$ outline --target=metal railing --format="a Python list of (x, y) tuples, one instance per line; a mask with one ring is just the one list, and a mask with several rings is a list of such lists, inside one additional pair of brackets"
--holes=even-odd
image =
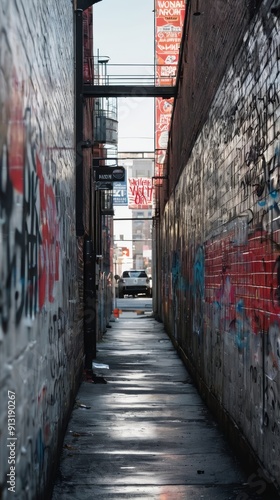
[(115, 120), (117, 120), (117, 99), (115, 98), (110, 98), (106, 99), (102, 98), (97, 98), (94, 104), (94, 108), (95, 116), (103, 116), (110, 119)]
[(117, 86), (122, 85), (133, 86), (175, 86), (176, 81), (177, 65), (172, 65), (168, 66), (164, 65), (144, 64), (110, 64), (106, 61), (99, 60), (95, 57), (85, 58), (84, 64), (89, 68), (88, 74), (90, 77), (84, 83), (97, 86), (100, 85)]

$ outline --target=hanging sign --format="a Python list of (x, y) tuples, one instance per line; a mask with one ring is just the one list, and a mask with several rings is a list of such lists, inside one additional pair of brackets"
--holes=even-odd
[(124, 167), (102, 167), (104, 166), (96, 167), (94, 165), (93, 170), (95, 176), (94, 180), (97, 182), (106, 182), (104, 183), (122, 181), (125, 179), (125, 171)]

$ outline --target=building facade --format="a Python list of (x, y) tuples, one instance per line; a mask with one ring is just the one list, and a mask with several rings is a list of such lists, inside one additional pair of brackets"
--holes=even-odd
[[(92, 194), (89, 190), (93, 149), (84, 147), (88, 141), (93, 143), (93, 99), (83, 101), (82, 141), (76, 145), (75, 85), (78, 79), (75, 73), (78, 15), (80, 20), (81, 50), (84, 56), (79, 77), (82, 85), (92, 80), (92, 17), (91, 7), (83, 12), (78, 5), (65, 0), (59, 2), (49, 1), (10, 2), (3, 0), (0, 7), (0, 209), (1, 213), (0, 238), (0, 291), (0, 494), (1, 498), (32, 499), (46, 498), (51, 478), (56, 466), (65, 426), (82, 376), (85, 360), (84, 325), (93, 321), (98, 325), (95, 302), (85, 303), (85, 276), (88, 266), (87, 244), (92, 234)], [(77, 238), (77, 199), (79, 199), (84, 231)], [(110, 251), (106, 249), (106, 265)]]
[[(167, 153), (165, 188), (157, 191), (158, 216), (156, 228), (159, 293), (157, 311), (204, 396), (241, 450), (245, 441), (272, 481), (279, 487), (280, 349), (279, 256), (279, 116), (280, 105), (279, 82), (279, 9), (273, 1), (229, 2), (217, 5), (201, 2), (188, 2), (178, 72), (178, 94), (175, 102)], [(201, 9), (194, 12), (197, 3)]]

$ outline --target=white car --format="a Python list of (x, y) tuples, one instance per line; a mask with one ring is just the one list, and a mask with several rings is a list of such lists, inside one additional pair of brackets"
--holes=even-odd
[(145, 270), (130, 270), (128, 271), (124, 271), (121, 276), (118, 280), (118, 297), (122, 298), (126, 295), (132, 295), (133, 297), (139, 294), (144, 294), (148, 297), (152, 296), (151, 282)]

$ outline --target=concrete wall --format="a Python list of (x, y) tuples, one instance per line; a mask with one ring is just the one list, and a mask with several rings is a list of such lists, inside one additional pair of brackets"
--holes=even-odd
[[(73, 35), (73, 7), (70, 0), (50, 1), (36, 0), (2, 0), (0, 7), (0, 260), (0, 399), (0, 477), (2, 498), (12, 498), (39, 499), (43, 491), (47, 494), (46, 482), (56, 457), (56, 450), (64, 420), (72, 401), (81, 367), (83, 351), (81, 330), (83, 322), (79, 320), (77, 245), (75, 234), (74, 116)], [(15, 471), (15, 489), (13, 481)]]
[[(187, 36), (183, 54), (178, 98), (175, 106), (169, 150), (170, 191), (158, 231), (161, 274), (161, 314), (167, 329), (190, 366), (199, 385), (239, 429), (270, 476), (280, 486), (280, 210), (280, 93), (279, 88), (280, 55), (279, 12), (272, 1), (262, 1), (244, 5), (237, 14), (234, 1), (224, 2), (223, 19), (217, 17), (214, 28), (209, 7), (202, 1), (203, 27), (194, 40)], [(237, 15), (242, 21), (235, 35), (236, 45), (226, 60), (216, 57), (233, 36), (232, 29)], [(201, 87), (201, 74), (204, 79), (205, 92), (209, 93), (208, 85), (215, 91), (205, 102), (207, 114), (196, 96), (195, 89)], [(200, 47), (207, 39), (210, 48), (213, 30), (218, 33), (206, 60)], [(192, 18), (189, 11), (187, 33), (195, 33), (195, 25), (200, 18)], [(211, 76), (214, 64), (221, 75), (220, 81), (214, 81)], [(188, 104), (192, 100), (193, 120), (189, 120), (190, 112)], [(197, 53), (202, 54), (201, 58), (194, 58)], [(197, 68), (191, 63), (196, 60)]]

